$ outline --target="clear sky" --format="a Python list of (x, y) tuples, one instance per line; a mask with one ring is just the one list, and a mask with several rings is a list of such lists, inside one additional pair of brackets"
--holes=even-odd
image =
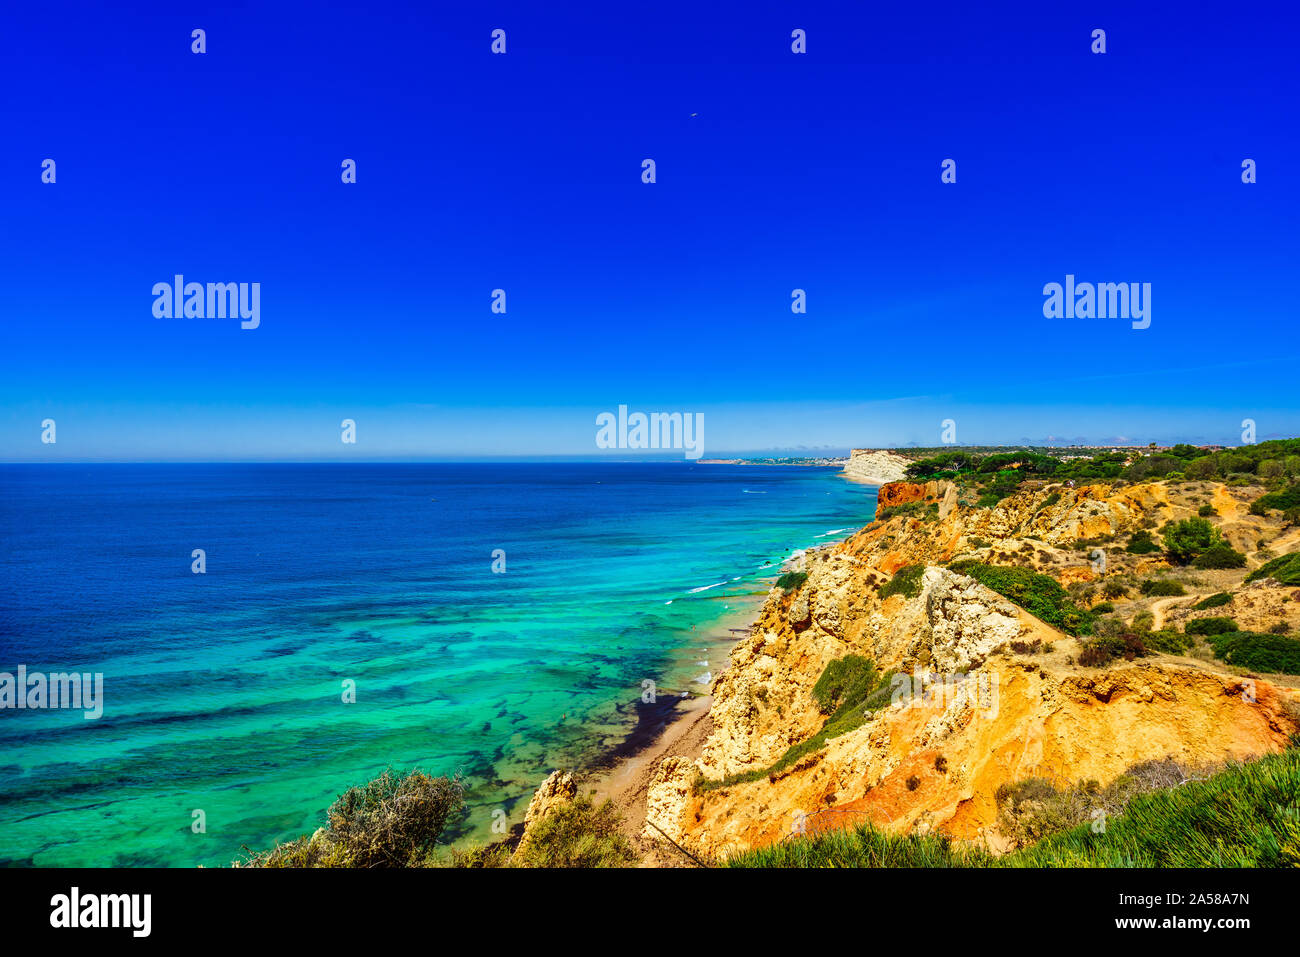
[[(1240, 441), (1242, 419), (1255, 419), (1259, 438), (1300, 434), (1296, 277), (1300, 187), (1294, 11), (1285, 6), (1082, 4), (290, 4), (251, 2), (218, 4), (7, 4), (0, 16), (0, 209), (0, 461), (357, 458), (595, 454), (595, 415), (618, 408), (704, 413), (706, 456), (730, 451), (939, 443), (941, 420), (955, 419), (959, 443)], [(181, 273), (191, 282), (260, 282), (260, 328), (242, 331), (237, 320), (154, 317), (152, 287)], [(1151, 327), (1137, 331), (1125, 320), (1043, 318), (1044, 284), (1081, 281), (1151, 283)], [(341, 419), (357, 421), (357, 445), (340, 443)], [(807, 315), (790, 312), (793, 289), (807, 290)], [(40, 443), (43, 419), (57, 420), (57, 444)], [(807, 30), (807, 54), (791, 53), (793, 29)], [(206, 29), (207, 53), (191, 53), (192, 29)], [(494, 28), (506, 30), (507, 54), (490, 53)], [(340, 182), (343, 159), (357, 161), (357, 183)], [(1244, 158), (1256, 160), (1258, 183), (1241, 183)], [(1107, 53), (1091, 53), (1093, 29), (1106, 29)], [(957, 183), (939, 181), (946, 158), (957, 160)], [(491, 313), (494, 288), (506, 290), (506, 314)], [(641, 182), (644, 158), (656, 160), (657, 183)], [(56, 183), (41, 183), (43, 159), (56, 160)]]

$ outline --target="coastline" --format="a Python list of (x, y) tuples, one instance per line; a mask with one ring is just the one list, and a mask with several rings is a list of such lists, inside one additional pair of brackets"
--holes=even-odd
[[(751, 634), (767, 600), (767, 594), (742, 613), (734, 613), (719, 620), (716, 627), (721, 628), (732, 622), (744, 622), (744, 629), (731, 628), (728, 633), (726, 659), (713, 677), (708, 693), (684, 698), (673, 695), (652, 705), (638, 705), (638, 724), (619, 745), (609, 750), (584, 771), (591, 776), (587, 789), (597, 803), (610, 799), (622, 815), (624, 834), (636, 843), (647, 856), (647, 866), (693, 866), (680, 853), (661, 841), (648, 840), (641, 834), (645, 826), (647, 793), (655, 772), (664, 758), (677, 756), (693, 761), (701, 757), (706, 742), (713, 730), (711, 711), (713, 701), (712, 688), (720, 674), (730, 666), (731, 650)], [(810, 550), (841, 542), (857, 533), (864, 526), (854, 526), (849, 534), (794, 550), (781, 567), (781, 572), (787, 570)], [(886, 482), (865, 482), (860, 478), (842, 473), (847, 480), (878, 486)]]

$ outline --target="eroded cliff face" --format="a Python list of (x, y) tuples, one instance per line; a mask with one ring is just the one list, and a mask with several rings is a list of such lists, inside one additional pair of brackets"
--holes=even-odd
[[(1102, 572), (1075, 541), (1133, 531), (1146, 522), (1188, 518), (1207, 497), (1217, 505), (1226, 537), (1259, 536), (1261, 520), (1245, 512), (1250, 493), (1216, 486), (1047, 487), (1020, 491), (993, 508), (974, 508), (952, 487), (882, 487), (881, 501), (951, 503), (945, 513), (922, 519), (904, 514), (869, 526), (846, 541), (808, 552), (803, 559), (807, 581), (789, 594), (773, 588), (750, 635), (733, 647), (729, 667), (714, 680), (711, 735), (698, 761), (672, 757), (662, 764), (650, 789), (647, 817), (685, 847), (717, 856), (780, 839), (797, 827), (811, 829), (870, 821), (890, 830), (935, 829), (1000, 850), (995, 795), (999, 786), (1037, 775), (1065, 785), (1090, 778), (1106, 784), (1136, 762), (1172, 757), (1190, 765), (1246, 758), (1282, 748), (1295, 728), (1293, 691), (1232, 674), (1210, 662), (1162, 656), (1095, 669), (1077, 665), (1078, 643), (971, 579), (939, 566), (959, 557), (1032, 568), (1065, 582), (1093, 580)], [(852, 653), (874, 660), (882, 671), (899, 671), (892, 703), (864, 715), (866, 721), (775, 773), (713, 790), (695, 788), (696, 778), (716, 780), (768, 768), (791, 747), (817, 734), (826, 719), (812, 701), (812, 688), (830, 661)], [(924, 564), (914, 595), (877, 593), (898, 568)], [(1111, 552), (1111, 564), (1142, 575), (1163, 562)], [(1253, 587), (1252, 603), (1282, 602), (1276, 584)]]

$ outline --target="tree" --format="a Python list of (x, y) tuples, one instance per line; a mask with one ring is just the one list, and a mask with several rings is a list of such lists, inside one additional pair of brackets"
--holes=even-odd
[(1221, 542), (1219, 531), (1206, 519), (1197, 517), (1169, 524), (1162, 532), (1167, 552), (1171, 560), (1179, 564), (1185, 564), (1193, 560), (1202, 552)]

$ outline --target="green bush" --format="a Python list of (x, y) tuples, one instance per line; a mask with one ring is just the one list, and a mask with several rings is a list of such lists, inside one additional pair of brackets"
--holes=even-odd
[(557, 805), (532, 826), (512, 863), (516, 866), (539, 868), (601, 868), (634, 866), (638, 860), (637, 854), (620, 830), (621, 816), (612, 801), (608, 800), (596, 807), (589, 798), (581, 797), (573, 801)]
[(828, 664), (812, 689), (812, 696), (822, 714), (832, 714), (847, 700), (864, 700), (876, 686), (879, 676), (872, 661), (857, 655), (848, 655), (843, 658), (834, 660)]
[[(1268, 493), (1255, 500), (1252, 504), (1251, 509), (1252, 514), (1266, 514), (1267, 509), (1278, 509), (1284, 511), (1300, 505), (1300, 483), (1294, 483), (1284, 490)], [(1258, 506), (1259, 511), (1255, 511)]]
[(1295, 552), (1271, 560), (1246, 576), (1245, 581), (1249, 583), (1259, 579), (1272, 578), (1284, 585), (1300, 585), (1300, 552)]
[(895, 594), (900, 594), (910, 598), (916, 597), (920, 591), (922, 577), (925, 570), (925, 565), (909, 565), (900, 569), (892, 576), (891, 580), (880, 588), (878, 594), (882, 601)]
[(994, 566), (975, 561), (959, 561), (949, 566), (952, 571), (968, 576), (1007, 598), (1043, 621), (1073, 635), (1090, 634), (1095, 615), (1074, 605), (1063, 587), (1052, 577), (1024, 568), (1011, 566)]
[(1207, 518), (1218, 515), (1217, 510), (1210, 504), (1204, 504), (1198, 510), (1198, 516)]
[(1208, 617), (1201, 619), (1191, 620), (1186, 623), (1184, 631), (1189, 635), (1203, 635), (1207, 636), (1216, 635), (1229, 631), (1240, 630), (1236, 620), (1226, 617)]
[(390, 768), (365, 785), (349, 788), (329, 807), (327, 826), (315, 835), (282, 844), (268, 852), (250, 854), (241, 866), (266, 867), (407, 867), (424, 865), (448, 820), (463, 808), (463, 786), (458, 778), (432, 777), (419, 771), (395, 772)]
[(797, 589), (805, 583), (808, 577), (808, 572), (798, 571), (800, 572), (788, 572), (781, 575), (776, 582), (776, 586), (781, 588), (787, 593)]
[(1173, 629), (1164, 629), (1143, 634), (1142, 639), (1146, 649), (1171, 654), (1180, 654), (1186, 651), (1192, 644), (1191, 639)]
[(1206, 610), (1231, 603), (1232, 599), (1232, 594), (1225, 592), (1220, 592), (1207, 597), (1191, 606), (1193, 610)]
[(1081, 643), (1081, 650), (1077, 658), (1079, 664), (1086, 667), (1102, 667), (1118, 657), (1130, 661), (1140, 657), (1146, 657), (1149, 653), (1142, 637), (1131, 633), (1125, 633), (1118, 635), (1102, 635)]
[(1193, 563), (1194, 567), (1202, 569), (1224, 569), (1245, 567), (1246, 562), (1246, 556), (1225, 543), (1219, 543), (1208, 548), (1194, 559)]
[(1132, 534), (1125, 550), (1131, 554), (1145, 554), (1155, 551), (1159, 551), (1160, 547), (1153, 539), (1150, 532), (1144, 529), (1140, 529)]
[(1186, 594), (1185, 590), (1182, 585), (1174, 581), (1159, 579), (1149, 579), (1142, 582), (1139, 589), (1142, 595), (1159, 597), (1166, 596), (1180, 596)]
[(1222, 541), (1219, 532), (1211, 523), (1202, 518), (1191, 518), (1178, 522), (1170, 523), (1162, 532), (1165, 544), (1165, 549), (1173, 562), (1185, 564), (1193, 560), (1197, 555)]
[(1208, 638), (1216, 656), (1226, 662), (1249, 670), (1286, 674), (1300, 674), (1300, 640), (1280, 635), (1235, 631), (1228, 631)]

